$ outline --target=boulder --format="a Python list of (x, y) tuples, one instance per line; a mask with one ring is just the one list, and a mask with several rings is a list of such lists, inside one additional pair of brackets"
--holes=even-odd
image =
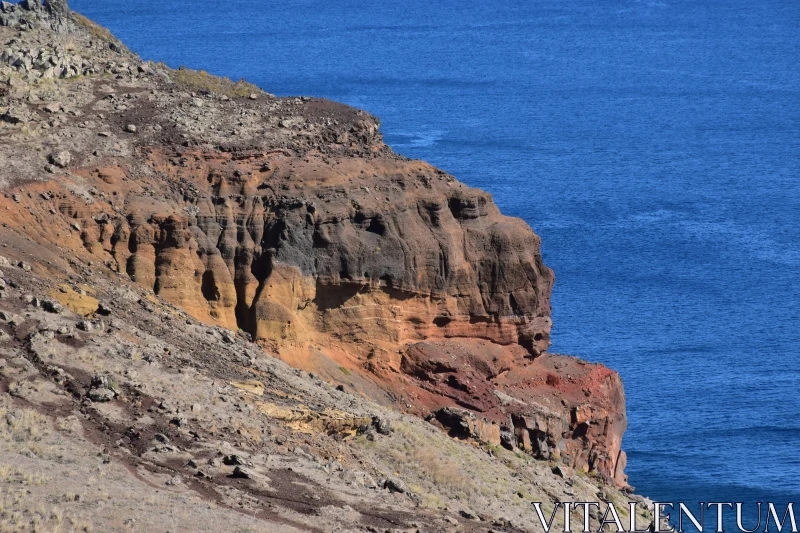
[(0, 114), (0, 120), (14, 125), (27, 123), (31, 121), (33, 116), (29, 109), (23, 105), (20, 104), (16, 105), (12, 105)]
[(552, 468), (552, 472), (559, 477), (565, 479), (570, 479), (574, 477), (574, 469), (567, 467), (563, 465), (557, 465)]
[(67, 0), (45, 0), (44, 3), (46, 8), (52, 12), (61, 15), (69, 13), (69, 8)]
[(372, 420), (372, 425), (377, 433), (384, 435), (388, 435), (391, 434), (392, 430), (390, 422), (384, 417), (378, 416), (374, 416)]
[(244, 458), (238, 455), (234, 454), (230, 454), (223, 457), (223, 464), (230, 466), (243, 466), (247, 464)]
[(14, 327), (23, 323), (24, 319), (20, 316), (11, 312), (5, 311), (0, 310), (0, 321), (7, 322), (10, 326)]
[(68, 167), (72, 159), (71, 155), (69, 151), (64, 150), (64, 151), (57, 152), (52, 154), (48, 157), (49, 162), (54, 165), (60, 168), (64, 168)]
[(86, 320), (80, 320), (76, 325), (77, 328), (83, 331), (90, 332), (103, 330), (105, 327), (105, 323), (101, 320), (96, 321)]
[(64, 307), (59, 303), (55, 301), (51, 300), (44, 300), (40, 303), (43, 310), (50, 313), (59, 314), (64, 312)]
[(41, 0), (23, 0), (19, 5), (24, 9), (31, 11), (38, 11), (42, 9), (42, 5)]
[(95, 402), (107, 402), (111, 401), (115, 398), (116, 394), (110, 389), (102, 387), (95, 387), (97, 388), (92, 388), (88, 391), (87, 396), (89, 399)]
[(236, 479), (251, 479), (251, 475), (250, 472), (244, 469), (239, 466), (236, 466), (232, 473), (229, 477)]
[(409, 494), (410, 491), (406, 484), (399, 479), (387, 478), (382, 482), (381, 487), (392, 492), (403, 494)]
[(502, 444), (500, 427), (496, 423), (478, 418), (475, 414), (468, 410), (452, 407), (443, 407), (434, 413), (434, 416), (441, 425), (448, 430), (450, 436), (461, 439), (465, 439), (470, 438), (480, 442), (497, 446)]

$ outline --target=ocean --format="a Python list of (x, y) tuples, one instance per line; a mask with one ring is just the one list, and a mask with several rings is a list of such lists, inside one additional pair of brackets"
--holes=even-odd
[(638, 492), (661, 501), (744, 501), (754, 527), (755, 501), (800, 502), (800, 62), (800, 3), (793, 0), (607, 0), (383, 2), (230, 0), (225, 2), (162, 0), (70, 0), (71, 7), (107, 27), (143, 57), (254, 82), (272, 94), (322, 96), (361, 107), (380, 117), (385, 140), (399, 153), (431, 162), (468, 184), (491, 192), (503, 213), (523, 218), (542, 236), (545, 262), (555, 270), (553, 351), (603, 363), (620, 372), (626, 387), (629, 425), (623, 445), (629, 455), (628, 476)]

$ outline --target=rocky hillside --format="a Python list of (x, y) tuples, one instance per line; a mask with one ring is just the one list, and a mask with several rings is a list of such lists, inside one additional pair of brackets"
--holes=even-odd
[(0, 409), (8, 425), (0, 433), (0, 483), (15, 488), (0, 503), (0, 523), (24, 531), (33, 520), (65, 529), (218, 531), (224, 523), (232, 530), (297, 531), (375, 531), (390, 528), (430, 531), (529, 531), (537, 522), (530, 502), (627, 500), (621, 439), (626, 426), (623, 386), (615, 372), (577, 359), (549, 354), (551, 271), (542, 263), (539, 239), (523, 221), (501, 215), (488, 193), (470, 188), (432, 166), (397, 155), (382, 142), (378, 119), (358, 109), (315, 98), (278, 98), (248, 84), (142, 61), (109, 33), (57, 2), (0, 3)]

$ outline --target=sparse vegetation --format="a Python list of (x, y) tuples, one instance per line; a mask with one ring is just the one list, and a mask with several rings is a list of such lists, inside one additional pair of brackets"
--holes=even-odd
[(260, 88), (241, 79), (237, 83), (228, 78), (215, 76), (203, 70), (198, 71), (189, 69), (182, 67), (176, 70), (169, 69), (165, 64), (159, 62), (158, 67), (169, 71), (172, 81), (190, 91), (208, 91), (213, 94), (224, 95), (231, 97), (245, 97), (253, 93), (264, 93)]
[(73, 15), (77, 23), (87, 29), (91, 35), (104, 41), (113, 42), (117, 42), (117, 40), (109, 30), (97, 24), (81, 14), (73, 12)]
[[(47, 532), (58, 533), (85, 532), (90, 531), (90, 524), (67, 515), (58, 505), (47, 505), (40, 499), (31, 499), (31, 492), (50, 483), (52, 478), (43, 471), (33, 470), (12, 463), (1, 463), (0, 468), (0, 531), (10, 533)], [(0, 405), (0, 457), (8, 458), (8, 452), (14, 452), (30, 454), (34, 457), (43, 457), (46, 452), (41, 444), (51, 433), (47, 418), (34, 410), (24, 409), (11, 409), (6, 405)]]
[[(10, 334), (0, 348), (0, 400), (0, 531), (89, 531), (87, 520), (99, 531), (279, 531), (285, 519), (329, 531), (362, 527), (362, 515), (374, 513), (400, 524), (415, 522), (425, 532), (444, 518), (476, 515), (517, 525), (532, 521), (531, 501), (542, 501), (549, 512), (558, 501), (624, 496), (602, 486), (603, 480), (581, 472), (569, 479), (552, 473), (554, 464), (494, 445), (450, 438), (440, 427), (386, 407), (390, 397), (416, 408), (414, 396), (363, 378), (355, 358), (343, 365), (308, 355), (302, 339), (282, 353), (287, 363), (300, 354), (302, 371), (276, 359), (278, 341), (257, 345), (205, 321), (209, 317), (223, 321), (222, 299), (197, 321), (148, 290), (116, 274), (140, 238), (138, 214), (150, 212), (148, 225), (161, 227), (159, 240), (188, 228), (162, 221), (162, 215), (182, 212), (195, 191), (224, 186), (232, 172), (237, 193), (278, 179), (300, 184), (306, 171), (329, 175), (331, 187), (360, 176), (363, 191), (396, 191), (395, 180), (382, 182), (385, 173), (428, 179), (429, 169), (381, 156), (382, 145), (369, 139), (378, 122), (335, 104), (304, 99), (226, 103), (226, 98), (264, 94), (254, 85), (184, 68), (173, 70), (128, 54), (107, 30), (78, 15), (79, 29), (64, 36), (33, 29), (16, 36), (15, 53), (44, 48), (86, 57), (89, 67), (71, 59), (67, 74), (31, 81), (42, 69), (14, 70), (7, 96), (38, 115), (3, 127), (8, 136), (0, 167), (28, 171), (33, 180), (1, 199), (8, 228), (30, 239), (10, 238), (3, 260), (3, 310), (26, 320), (2, 325)], [(154, 265), (144, 243), (135, 252), (145, 274), (129, 274), (141, 284), (154, 270), (190, 292), (199, 273), (193, 253), (167, 257), (157, 245)], [(58, 175), (45, 184), (42, 166), (57, 143), (76, 157), (70, 167), (44, 167)], [(335, 317), (330, 332), (309, 332), (309, 347), (333, 339), (336, 351), (348, 345)], [(354, 315), (373, 304), (395, 306), (394, 293), (366, 298)], [(396, 371), (396, 354), (375, 351), (372, 362)], [(108, 239), (130, 230), (135, 237), (109, 255)], [(59, 302), (64, 309), (46, 310), (27, 296)], [(349, 387), (322, 383), (316, 373), (330, 375)], [(292, 493), (293, 501), (261, 497), (271, 492)], [(379, 149), (375, 160), (347, 155)], [(26, 269), (14, 267), (19, 257), (35, 263)], [(353, 392), (369, 394), (379, 392), (379, 404)], [(340, 206), (361, 208), (355, 200), (343, 198)], [(175, 141), (190, 149), (171, 156)], [(316, 147), (301, 160), (292, 151)], [(133, 195), (138, 199), (127, 213), (121, 209)], [(221, 97), (186, 99), (186, 92)], [(166, 283), (155, 284), (167, 299)], [(425, 320), (410, 321), (424, 329)], [(74, 286), (79, 277), (89, 285)]]
[(36, 442), (41, 441), (43, 437), (49, 433), (46, 417), (34, 411), (19, 409), (10, 410), (4, 407), (0, 406), (0, 440), (16, 443), (31, 442)]
[(412, 490), (422, 499), (423, 503), (434, 508), (440, 499), (435, 491), (448, 498), (465, 499), (477, 490), (474, 482), (464, 474), (463, 468), (453, 458), (458, 456), (448, 445), (444, 448), (431, 445), (416, 429), (403, 424), (397, 424), (393, 438), (381, 441), (379, 445), (387, 447), (386, 456), (392, 460), (391, 465), (401, 478), (410, 479), (417, 478), (430, 485), (427, 489), (420, 484), (415, 484)]
[(7, 533), (21, 533), (38, 532), (59, 533), (88, 532), (92, 531), (91, 526), (85, 521), (66, 516), (62, 510), (54, 506), (48, 506), (31, 502), (27, 491), (23, 488), (4, 488), (0, 493), (0, 531)]

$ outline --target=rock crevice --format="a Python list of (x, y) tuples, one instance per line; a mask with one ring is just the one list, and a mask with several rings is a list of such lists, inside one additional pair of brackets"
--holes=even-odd
[[(337, 185), (305, 183), (307, 177), (298, 171), (291, 180), (291, 187), (299, 196), (275, 195), (268, 185), (281, 179), (267, 180), (247, 170), (248, 179), (215, 177), (207, 182), (205, 169), (197, 169), (193, 194), (153, 202), (144, 197), (131, 198), (127, 212), (109, 221), (85, 220), (84, 239), (87, 249), (108, 251), (118, 270), (165, 298), (228, 327), (247, 330), (255, 339), (276, 342), (297, 336), (302, 325), (360, 342), (378, 339), (398, 344), (433, 337), (479, 337), (503, 344), (520, 343), (536, 356), (547, 348), (549, 336), (549, 298), (554, 276), (541, 262), (538, 237), (520, 221), (503, 217), (485, 193), (451, 185), (432, 187), (422, 194), (384, 185), (381, 202), (354, 182), (347, 185), (348, 194), (336, 195)], [(397, 173), (418, 167), (432, 178), (437, 173), (421, 164), (396, 160), (391, 163)], [(447, 205), (481, 205), (481, 213), (472, 218)], [(381, 187), (380, 177), (353, 179)], [(194, 153), (193, 159), (207, 165), (210, 154)], [(255, 159), (248, 165), (238, 164), (240, 174), (246, 166), (263, 167), (264, 161)]]

